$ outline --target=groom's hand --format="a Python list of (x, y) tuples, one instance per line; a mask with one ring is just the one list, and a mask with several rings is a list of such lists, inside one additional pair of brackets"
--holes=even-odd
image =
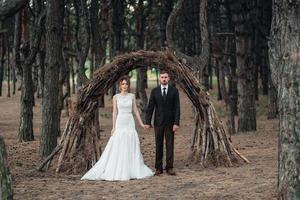
[(151, 127), (150, 125), (146, 124), (145, 127), (148, 131)]
[(179, 128), (179, 126), (174, 124), (173, 127), (173, 132), (176, 132)]

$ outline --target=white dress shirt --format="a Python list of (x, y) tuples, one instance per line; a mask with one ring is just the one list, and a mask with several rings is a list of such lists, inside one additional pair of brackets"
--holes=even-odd
[(168, 89), (168, 85), (161, 85), (161, 93), (163, 96), (163, 88), (166, 88), (165, 93), (166, 91), (166, 95), (167, 95)]

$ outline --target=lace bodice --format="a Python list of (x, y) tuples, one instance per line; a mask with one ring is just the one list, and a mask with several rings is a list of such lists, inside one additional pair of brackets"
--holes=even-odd
[(125, 129), (135, 129), (135, 124), (134, 119), (132, 113), (133, 101), (135, 97), (134, 94), (130, 93), (123, 95), (119, 93), (119, 94), (116, 95), (117, 106), (118, 112), (116, 122), (116, 129), (120, 129), (118, 128)]
[(130, 93), (129, 93), (125, 95), (123, 95), (119, 93), (119, 94), (116, 95), (117, 104), (118, 114), (121, 114), (132, 113), (132, 108), (134, 96), (134, 94)]

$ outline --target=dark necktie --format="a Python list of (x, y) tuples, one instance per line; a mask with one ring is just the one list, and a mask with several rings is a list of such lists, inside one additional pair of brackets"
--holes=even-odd
[(166, 88), (163, 88), (163, 99), (166, 100)]

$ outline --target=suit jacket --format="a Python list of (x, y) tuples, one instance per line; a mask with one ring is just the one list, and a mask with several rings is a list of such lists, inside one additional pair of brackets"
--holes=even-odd
[(179, 126), (180, 116), (180, 107), (179, 94), (177, 88), (174, 87), (169, 85), (167, 93), (166, 100), (164, 100), (162, 94), (161, 90), (161, 86), (154, 88), (151, 92), (147, 109), (146, 114), (146, 124), (147, 124), (151, 125), (151, 121), (154, 110), (155, 110), (154, 121), (154, 125), (156, 126), (160, 126), (173, 125), (175, 124)]

